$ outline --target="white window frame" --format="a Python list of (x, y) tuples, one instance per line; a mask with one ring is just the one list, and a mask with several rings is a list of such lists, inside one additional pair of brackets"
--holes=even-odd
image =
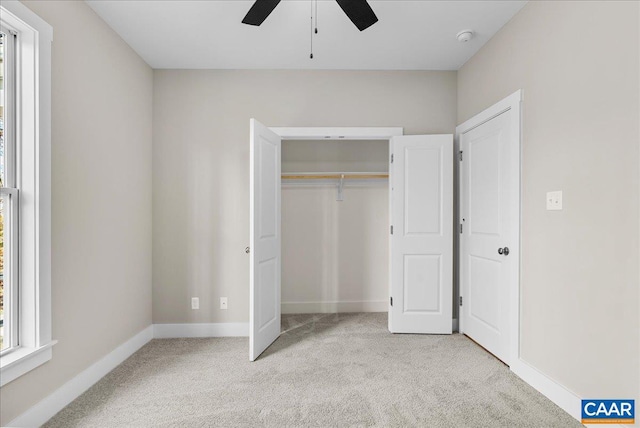
[(17, 343), (15, 347), (0, 356), (0, 386), (4, 385), (52, 359), (52, 347), (56, 342), (52, 340), (51, 327), (51, 45), (53, 38), (53, 28), (24, 5), (15, 0), (3, 0), (0, 6), (0, 24), (18, 34), (15, 52), (16, 110), (15, 131), (17, 155), (18, 185), (20, 189), (18, 271), (19, 280), (17, 305), (18, 309)]
[(12, 31), (0, 23), (0, 31), (5, 34), (4, 47), (4, 102), (4, 154), (3, 158), (4, 178), (0, 192), (0, 197), (4, 198), (3, 229), (4, 261), (3, 278), (3, 296), (4, 316), (3, 345), (9, 348), (0, 350), (0, 356), (10, 351), (18, 343), (18, 292), (17, 288), (18, 280), (19, 194), (16, 181), (17, 157), (15, 151), (15, 126), (14, 113), (10, 106), (15, 106), (15, 70), (12, 66), (16, 63), (15, 48), (15, 39)]

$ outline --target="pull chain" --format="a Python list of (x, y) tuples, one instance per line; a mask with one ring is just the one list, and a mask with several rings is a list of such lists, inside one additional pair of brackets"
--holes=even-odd
[(310, 0), (311, 11), (310, 14), (310, 30), (311, 28), (310, 35), (310, 59), (313, 59), (313, 31), (314, 27), (313, 22), (314, 24), (313, 17), (313, 0)]

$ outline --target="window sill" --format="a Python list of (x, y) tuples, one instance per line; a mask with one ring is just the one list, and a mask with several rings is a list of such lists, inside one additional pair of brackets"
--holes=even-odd
[(30, 347), (21, 347), (5, 355), (0, 358), (0, 387), (1, 387), (52, 359), (52, 348), (58, 341), (52, 341), (47, 344), (36, 348)]

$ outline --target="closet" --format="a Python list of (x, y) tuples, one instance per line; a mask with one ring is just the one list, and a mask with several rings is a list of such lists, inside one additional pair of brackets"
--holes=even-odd
[(283, 313), (387, 312), (388, 308), (389, 191), (388, 181), (389, 163), (389, 142), (384, 140), (283, 140), (282, 145), (281, 205), (282, 209), (282, 260), (281, 305)]
[[(281, 312), (327, 312), (358, 310), (389, 310), (389, 332), (450, 334), (452, 329), (453, 201), (453, 135), (422, 135), (404, 136), (401, 128), (270, 128), (253, 119), (250, 125), (250, 361), (255, 360), (280, 334)], [(373, 251), (364, 256), (357, 251)], [(342, 253), (348, 262), (339, 260)]]

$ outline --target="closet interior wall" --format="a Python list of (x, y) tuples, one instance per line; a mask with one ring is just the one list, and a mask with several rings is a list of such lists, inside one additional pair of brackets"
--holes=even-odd
[[(292, 180), (284, 178), (282, 182), (282, 313), (386, 312), (388, 303), (389, 245), (389, 199), (388, 180), (384, 178), (354, 180), (345, 178), (340, 202), (338, 193), (339, 179), (300, 179)], [(372, 173), (377, 176), (389, 174), (389, 141), (314, 140), (300, 141), (284, 140), (282, 147), (282, 174), (310, 175), (325, 173), (338, 176), (344, 173)]]

